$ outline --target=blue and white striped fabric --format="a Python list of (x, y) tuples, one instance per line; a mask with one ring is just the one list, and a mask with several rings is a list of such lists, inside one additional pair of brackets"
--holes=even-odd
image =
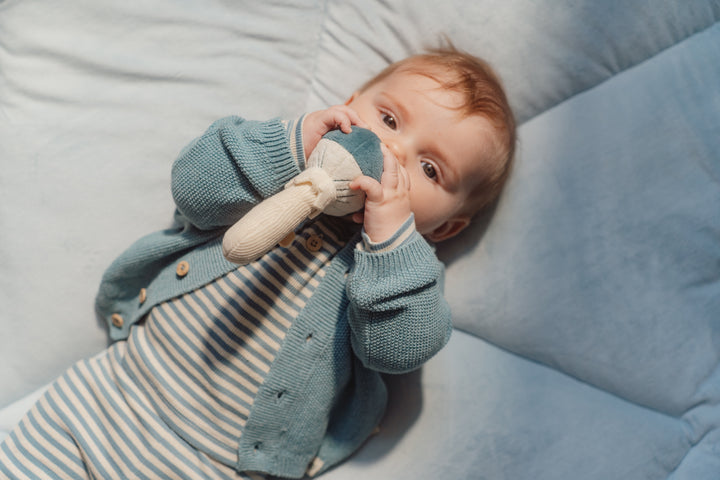
[(154, 308), (143, 323), (136, 325), (127, 341), (116, 343), (103, 354), (75, 365), (56, 382), (6, 440), (0, 452), (0, 471), (11, 478), (94, 479), (128, 478), (149, 479), (189, 479), (196, 478), (261, 480), (263, 475), (236, 472), (238, 442), (254, 401), (290, 326), (317, 287), (328, 263), (346, 240), (331, 218), (323, 217), (303, 230), (287, 248), (277, 248), (255, 263), (240, 268), (202, 288)]

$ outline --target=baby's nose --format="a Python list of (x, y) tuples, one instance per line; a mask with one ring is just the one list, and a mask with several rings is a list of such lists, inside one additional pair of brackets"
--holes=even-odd
[(388, 148), (393, 154), (397, 159), (400, 164), (404, 166), (405, 160), (405, 156), (403, 150), (398, 142), (394, 141), (390, 141), (385, 143)]

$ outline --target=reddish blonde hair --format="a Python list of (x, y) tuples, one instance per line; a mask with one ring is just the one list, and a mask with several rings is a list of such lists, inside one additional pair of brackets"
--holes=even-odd
[(364, 91), (398, 71), (406, 71), (427, 76), (440, 83), (442, 87), (460, 93), (465, 100), (460, 110), (464, 116), (480, 115), (487, 119), (494, 128), (496, 134), (493, 156), (488, 160), (492, 168), (479, 176), (465, 206), (465, 213), (472, 215), (495, 201), (499, 196), (509, 176), (514, 159), (517, 138), (516, 129), (516, 121), (499, 78), (487, 62), (456, 48), (447, 39), (445, 45), (391, 64), (361, 87), (359, 91)]

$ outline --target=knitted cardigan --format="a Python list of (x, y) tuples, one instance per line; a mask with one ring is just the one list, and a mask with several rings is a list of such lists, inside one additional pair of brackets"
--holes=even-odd
[[(368, 437), (379, 422), (384, 411), (387, 393), (379, 373), (402, 373), (418, 368), (445, 345), (452, 331), (449, 308), (442, 295), (443, 268), (430, 245), (415, 231), (401, 246), (379, 253), (354, 247), (362, 240), (359, 233), (333, 258), (326, 273), (304, 310), (292, 325), (278, 355), (256, 399), (240, 441), (237, 468), (242, 471), (261, 471), (288, 478), (301, 478), (311, 464), (313, 473), (323, 472), (348, 456)], [(231, 116), (213, 123), (206, 133), (184, 148), (172, 168), (172, 189), (177, 208), (176, 227), (141, 238), (111, 264), (103, 277), (96, 302), (97, 312), (107, 322), (112, 340), (125, 339), (131, 327), (154, 306), (202, 286), (238, 267), (223, 258), (220, 241), (225, 230), (259, 201), (277, 192), (304, 167), (300, 121), (289, 125), (277, 120), (254, 122)], [(180, 262), (187, 262), (189, 270), (180, 274), (175, 269)]]

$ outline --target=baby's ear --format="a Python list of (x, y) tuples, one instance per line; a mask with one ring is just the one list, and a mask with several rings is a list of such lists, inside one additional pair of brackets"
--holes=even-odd
[(466, 215), (459, 215), (448, 220), (440, 226), (428, 234), (424, 236), (435, 244), (453, 237), (466, 228), (470, 223), (470, 217)]

